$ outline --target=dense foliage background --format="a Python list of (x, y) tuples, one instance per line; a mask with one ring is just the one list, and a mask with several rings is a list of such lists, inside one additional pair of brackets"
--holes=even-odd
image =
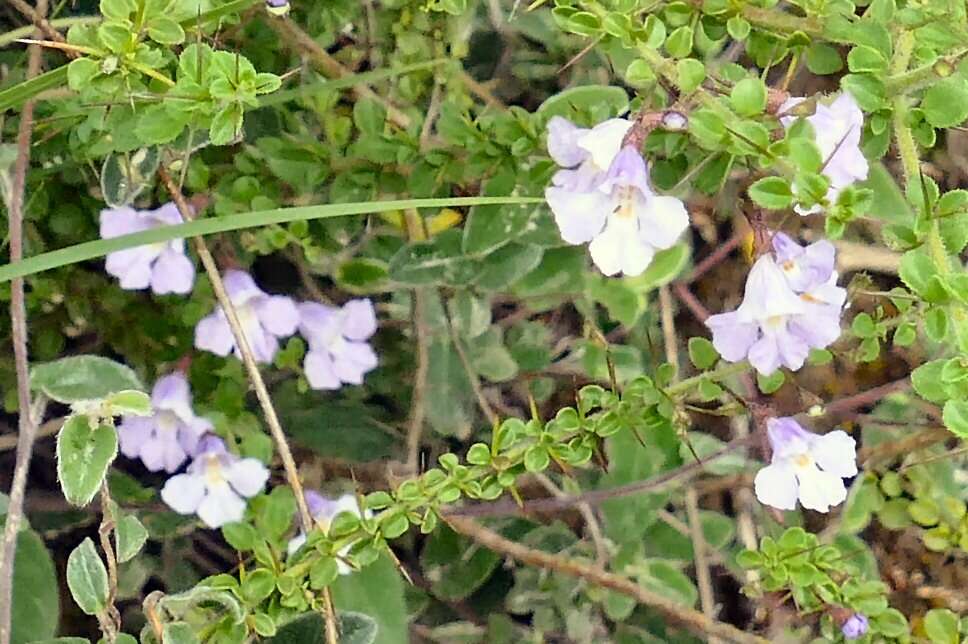
[[(330, 596), (340, 617), (339, 642), (506, 642), (881, 641), (952, 643), (968, 640), (966, 466), (961, 439), (968, 436), (968, 308), (966, 150), (968, 21), (962, 0), (789, 1), (705, 0), (294, 0), (289, 10), (272, 0), (82, 0), (32, 4), (13, 0), (0, 7), (0, 189), (8, 219), (22, 214), (25, 257), (68, 251), (0, 268), (0, 300), (12, 300), (11, 278), (25, 276), (30, 357), (38, 425), (13, 571), (12, 628), (0, 641), (219, 642), (324, 642)], [(654, 191), (683, 200), (691, 226), (636, 276), (603, 276), (585, 246), (566, 243), (543, 196), (558, 168), (548, 152), (548, 124), (556, 116), (585, 127), (627, 116)], [(721, 360), (704, 320), (738, 306), (751, 265), (769, 250), (770, 230), (804, 243), (832, 240), (847, 301), (836, 343), (812, 351), (803, 368), (759, 373), (745, 361)], [(198, 255), (207, 252), (223, 274), (245, 270), (265, 293), (336, 307), (371, 299), (377, 330), (366, 337), (379, 363), (361, 380), (320, 387), (305, 356), (321, 341), (309, 331), (280, 333), (280, 348), (259, 367), (297, 468), (290, 467), (242, 359), (199, 348), (196, 327), (222, 303)], [(153, 409), (147, 397), (111, 398), (179, 371), (191, 385), (191, 405), (236, 456), (268, 465), (269, 483), (250, 496), (244, 520), (215, 531), (159, 494), (174, 473), (116, 453), (115, 423)], [(845, 430), (857, 443), (858, 474), (847, 478), (848, 496), (828, 513), (767, 508), (753, 494), (754, 476), (777, 448), (766, 422), (792, 416), (811, 431)], [(185, 214), (199, 221), (152, 244), (206, 232), (206, 247), (185, 240), (197, 276), (186, 294), (126, 289), (104, 256), (138, 244), (105, 232), (101, 211), (123, 207), (151, 210), (173, 201), (174, 224)], [(829, 102), (848, 94), (864, 114), (857, 144), (870, 168), (829, 199), (821, 130), (805, 125), (819, 101), (786, 112), (790, 96)], [(302, 510), (292, 486), (299, 483), (332, 499), (348, 494), (369, 510), (322, 519), (301, 554), (286, 553)], [(21, 411), (15, 362), (0, 360), (0, 489), (12, 484)], [(30, 69), (27, 38), (44, 41), (41, 75)], [(5, 309), (0, 320), (2, 347), (18, 342)], [(17, 144), (28, 102), (36, 102), (26, 144)], [(102, 356), (104, 361), (62, 362), (67, 356)]]

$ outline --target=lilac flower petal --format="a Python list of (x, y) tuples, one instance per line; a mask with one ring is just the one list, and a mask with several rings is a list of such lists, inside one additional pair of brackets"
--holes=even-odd
[(829, 511), (830, 507), (841, 504), (846, 498), (847, 493), (842, 478), (834, 474), (822, 471), (814, 466), (805, 468), (796, 468), (799, 485), (799, 501), (805, 508), (825, 513)]
[(100, 237), (106, 239), (143, 231), (152, 227), (150, 222), (141, 217), (137, 211), (129, 207), (120, 207), (118, 208), (102, 210), (100, 214)]
[(315, 518), (324, 512), (329, 501), (318, 492), (314, 490), (304, 490), (304, 496), (310, 515)]
[(643, 195), (648, 197), (653, 194), (649, 182), (648, 168), (641, 154), (633, 146), (626, 146), (619, 151), (612, 162), (599, 189), (603, 192), (611, 193), (614, 187), (618, 186), (635, 188)]
[(548, 187), (545, 191), (545, 197), (552, 211), (563, 240), (572, 245), (585, 243), (595, 238), (603, 229), (609, 212), (610, 200), (608, 196), (598, 191), (584, 192), (576, 192), (556, 187)]
[(792, 370), (799, 370), (804, 364), (809, 353), (810, 347), (804, 338), (790, 331), (789, 324), (776, 335), (776, 342), (782, 364)]
[(191, 474), (180, 474), (168, 479), (162, 489), (161, 497), (164, 502), (177, 513), (186, 515), (195, 513), (205, 496), (206, 492), (205, 480), (202, 476)]
[(800, 257), (804, 252), (804, 248), (788, 235), (782, 232), (775, 232), (772, 238), (771, 243), (777, 262), (782, 265), (784, 262), (793, 261)]
[(194, 285), (195, 271), (194, 265), (184, 253), (169, 248), (162, 252), (155, 262), (152, 269), (150, 285), (153, 292), (158, 295), (171, 294), (185, 294), (190, 293)]
[(598, 191), (605, 177), (605, 172), (598, 170), (591, 162), (587, 162), (574, 169), (561, 169), (552, 176), (552, 185), (564, 189), (569, 192), (580, 193)]
[(342, 333), (345, 338), (356, 341), (363, 341), (368, 339), (377, 331), (377, 322), (376, 313), (372, 302), (368, 299), (354, 299), (345, 303), (342, 309), (345, 315), (342, 327)]
[(252, 304), (260, 323), (267, 331), (279, 337), (289, 336), (296, 332), (299, 320), (299, 314), (295, 303), (291, 298), (283, 296), (270, 296), (265, 298), (261, 298)]
[(594, 263), (604, 275), (611, 276), (621, 272), (629, 276), (640, 275), (651, 262), (654, 255), (654, 249), (643, 242), (639, 236), (637, 222), (632, 218), (616, 216), (609, 218), (604, 231), (590, 243), (589, 250)]
[(224, 440), (215, 434), (209, 434), (202, 437), (198, 442), (195, 454), (196, 458), (203, 455), (220, 455), (228, 453)]
[(798, 488), (796, 474), (794, 468), (785, 463), (775, 463), (761, 469), (757, 474), (754, 480), (754, 491), (759, 501), (764, 504), (782, 510), (795, 510), (798, 496)]
[(311, 345), (317, 343), (325, 345), (329, 343), (331, 337), (335, 335), (338, 322), (339, 312), (337, 308), (314, 302), (306, 302), (296, 305), (299, 316), (299, 331)]
[(269, 477), (269, 471), (262, 462), (254, 458), (244, 458), (230, 465), (226, 474), (227, 479), (231, 485), (241, 496), (250, 497), (261, 492)]
[(810, 453), (819, 467), (825, 471), (842, 478), (849, 478), (857, 475), (858, 471), (856, 463), (856, 440), (841, 430), (836, 430), (820, 436), (816, 436), (810, 448)]
[(322, 350), (311, 350), (305, 355), (304, 368), (308, 383), (313, 389), (330, 390), (335, 390), (341, 388), (341, 382), (335, 371), (332, 359), (328, 351)]
[(151, 403), (154, 410), (167, 410), (172, 412), (183, 422), (191, 422), (195, 417), (193, 412), (190, 386), (184, 374), (180, 372), (174, 372), (158, 379), (152, 390)]
[(602, 122), (578, 138), (578, 145), (589, 153), (592, 161), (599, 170), (603, 171), (607, 170), (621, 149), (624, 136), (632, 126), (631, 122), (625, 119), (613, 118)]
[(763, 255), (754, 264), (747, 278), (743, 302), (736, 311), (743, 322), (762, 322), (772, 318), (778, 318), (803, 313), (806, 309), (806, 305), (790, 287), (784, 274), (770, 255)]
[(768, 376), (777, 371), (781, 365), (780, 349), (775, 335), (764, 335), (751, 346), (748, 355), (749, 361), (760, 374)]
[(767, 423), (767, 434), (773, 453), (773, 462), (794, 457), (799, 454), (807, 453), (816, 436), (802, 427), (794, 418), (786, 417), (779, 418), (768, 418)]
[[(275, 335), (268, 333), (253, 315), (249, 320), (242, 320), (244, 334), (248, 345), (256, 362), (263, 363), (271, 363), (278, 351), (279, 343)], [(239, 352), (236, 348), (236, 353), (238, 356)]]
[(199, 349), (209, 351), (217, 355), (226, 356), (233, 350), (235, 344), (233, 335), (224, 314), (219, 310), (202, 319), (196, 326), (194, 344)]
[(119, 447), (122, 454), (129, 458), (135, 459), (139, 458), (142, 447), (151, 437), (154, 429), (154, 419), (150, 417), (125, 417), (118, 428)]
[(589, 131), (576, 126), (565, 118), (556, 115), (551, 118), (547, 125), (547, 148), (550, 156), (559, 166), (568, 167), (576, 166), (584, 160), (588, 155), (587, 151), (578, 146), (578, 139)]
[(208, 528), (218, 528), (226, 524), (243, 520), (246, 507), (246, 502), (226, 483), (208, 487), (208, 493), (198, 506), (197, 515)]
[(729, 312), (710, 316), (705, 322), (713, 334), (713, 345), (722, 357), (727, 361), (734, 362), (740, 361), (746, 357), (752, 345), (756, 342), (760, 335), (758, 324), (740, 321), (736, 312)]
[(266, 295), (257, 285), (248, 273), (238, 270), (227, 270), (222, 278), (227, 294), (235, 306), (241, 306), (253, 298)]
[(106, 272), (120, 280), (120, 286), (127, 290), (141, 290), (149, 287), (152, 273), (151, 266), (163, 250), (163, 244), (140, 246), (107, 254), (105, 265)]
[(844, 637), (849, 640), (858, 639), (866, 634), (869, 629), (869, 622), (867, 617), (860, 613), (855, 613), (848, 618), (841, 628)]
[(152, 211), (144, 211), (144, 216), (150, 220), (154, 220), (157, 224), (168, 225), (175, 225), (183, 223), (184, 220), (177, 206), (174, 202), (169, 202)]
[(378, 362), (377, 356), (369, 344), (356, 342), (347, 342), (341, 349), (338, 354), (334, 355), (332, 363), (335, 374), (342, 382), (357, 385), (362, 384), (364, 374), (376, 367)]
[(679, 239), (684, 231), (689, 227), (689, 219), (687, 211), (683, 202), (675, 197), (653, 195), (646, 198), (641, 208), (636, 208), (639, 224), (640, 236), (647, 243), (657, 249), (664, 249), (672, 247)]

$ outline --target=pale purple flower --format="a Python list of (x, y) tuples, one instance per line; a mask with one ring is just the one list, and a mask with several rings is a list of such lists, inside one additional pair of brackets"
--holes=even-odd
[(830, 508), (843, 502), (847, 494), (842, 478), (857, 476), (855, 440), (843, 431), (836, 430), (823, 435), (814, 434), (804, 429), (792, 418), (772, 418), (767, 420), (767, 433), (773, 452), (770, 464), (757, 473), (754, 482), (756, 496), (763, 504), (782, 510), (794, 510), (798, 499), (805, 508), (827, 513)]
[(378, 362), (376, 354), (366, 341), (375, 333), (377, 326), (375, 311), (371, 301), (367, 299), (357, 299), (349, 301), (340, 308), (312, 302), (301, 303), (298, 307), (300, 332), (307, 340), (309, 348), (304, 361), (304, 368), (309, 385), (314, 389), (337, 390), (344, 384), (362, 384), (364, 375), (376, 367)]
[(183, 515), (196, 514), (207, 527), (214, 528), (242, 520), (246, 507), (246, 499), (261, 492), (269, 476), (269, 471), (262, 462), (254, 458), (241, 458), (228, 452), (224, 443), (219, 437), (209, 434), (200, 439), (194, 459), (184, 474), (179, 474), (167, 480), (160, 494), (164, 502), (176, 512)]
[[(854, 182), (866, 180), (869, 170), (869, 165), (860, 148), (860, 141), (864, 123), (864, 115), (854, 98), (847, 92), (842, 92), (829, 106), (818, 101), (814, 114), (805, 118), (813, 128), (815, 140), (820, 152), (823, 163), (822, 173), (831, 181), (826, 198), (829, 203), (835, 202), (839, 193)], [(780, 107), (781, 114), (807, 99), (800, 97), (793, 97), (786, 100)], [(783, 116), (780, 121), (788, 129), (796, 120), (796, 116)], [(805, 215), (820, 211), (819, 205), (808, 210), (796, 207), (798, 214)]]
[[(186, 255), (184, 238), (144, 245), (109, 253), (106, 258), (106, 272), (119, 279), (121, 288), (131, 290), (140, 290), (150, 288), (156, 294), (185, 294), (191, 291), (194, 283), (195, 271), (194, 265)], [(100, 237), (107, 239), (160, 227), (184, 223), (176, 204), (168, 203), (155, 210), (138, 211), (128, 206), (102, 210), (100, 214)]]
[[(299, 320), (299, 315), (294, 301), (290, 297), (269, 295), (261, 290), (247, 273), (237, 270), (228, 270), (223, 277), (226, 292), (235, 307), (248, 344), (256, 361), (266, 363), (272, 362), (279, 346), (278, 339), (295, 333)], [(226, 357), (231, 352), (240, 355), (224, 311), (219, 305), (214, 312), (200, 321), (195, 328), (195, 347)]]
[[(330, 499), (312, 490), (305, 490), (305, 499), (310, 513), (319, 529), (326, 534), (333, 519), (342, 512), (347, 512), (359, 518), (372, 518), (372, 511), (368, 510), (361, 513), (359, 504), (355, 495), (345, 494), (335, 499)], [(345, 575), (354, 571), (343, 560), (349, 553), (354, 544), (350, 543), (340, 549), (337, 564), (339, 574)], [(290, 556), (296, 553), (305, 543), (307, 539), (305, 533), (301, 532), (289, 541), (287, 551)]]
[(266, 0), (266, 8), (269, 13), (276, 16), (284, 16), (289, 13), (291, 8), (289, 0)]
[(769, 375), (781, 366), (796, 370), (802, 368), (810, 349), (821, 349), (833, 343), (841, 335), (840, 318), (846, 298), (846, 290), (836, 285), (838, 274), (833, 270), (834, 252), (829, 242), (821, 241), (804, 248), (782, 233), (777, 233), (773, 241), (775, 255), (767, 253), (759, 258), (748, 275), (743, 301), (736, 311), (711, 316), (705, 321), (713, 334), (713, 344), (725, 361), (736, 362), (746, 358), (762, 375)]
[(866, 634), (869, 629), (869, 622), (866, 616), (861, 613), (853, 613), (844, 623), (841, 629), (843, 634), (846, 639), (851, 640), (858, 639)]
[(143, 417), (125, 416), (118, 428), (120, 451), (126, 456), (133, 459), (141, 459), (147, 469), (151, 471), (164, 470), (171, 473), (178, 469), (185, 460), (195, 452), (200, 437), (213, 427), (209, 421), (194, 414), (188, 381), (182, 373), (176, 372), (160, 378), (155, 384), (152, 391), (152, 415)]
[(690, 222), (682, 200), (655, 194), (649, 183), (648, 167), (640, 154), (631, 146), (621, 147), (623, 138), (632, 124), (624, 119), (610, 119), (589, 130), (576, 127), (563, 118), (555, 117), (549, 123), (548, 149), (553, 158), (566, 167), (555, 174), (545, 194), (563, 239), (574, 245), (590, 242), (589, 249), (593, 261), (603, 274), (611, 276), (620, 273), (631, 276), (639, 275), (649, 266), (656, 251), (673, 246)]

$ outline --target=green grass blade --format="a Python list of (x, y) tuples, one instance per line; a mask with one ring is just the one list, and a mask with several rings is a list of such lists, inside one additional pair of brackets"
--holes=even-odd
[(416, 199), (321, 205), (258, 211), (235, 215), (205, 218), (177, 225), (166, 226), (113, 238), (86, 242), (31, 257), (21, 261), (0, 266), (0, 283), (52, 269), (105, 256), (109, 253), (143, 245), (164, 242), (179, 238), (193, 237), (287, 222), (367, 214), (406, 209), (435, 208), (484, 205), (538, 204), (545, 200), (540, 197), (510, 197), (473, 197)]
[(28, 100), (47, 90), (53, 89), (66, 83), (67, 77), (67, 64), (29, 80), (19, 83), (0, 92), (0, 114), (8, 109), (18, 107)]
[(349, 75), (336, 79), (325, 79), (290, 89), (278, 91), (260, 98), (260, 107), (264, 107), (281, 104), (293, 99), (304, 96), (310, 96), (317, 92), (341, 89), (362, 84), (370, 84), (384, 79), (430, 69), (449, 62), (453, 59), (439, 58), (432, 60), (394, 68), (390, 67)]
[(224, 16), (234, 13), (239, 13), (262, 1), (263, 0), (234, 0), (223, 5), (202, 13), (195, 17), (182, 21), (181, 26), (186, 30), (192, 30), (198, 25), (203, 25), (215, 21)]

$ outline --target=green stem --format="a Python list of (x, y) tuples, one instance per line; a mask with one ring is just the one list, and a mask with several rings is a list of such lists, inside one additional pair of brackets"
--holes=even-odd
[(211, 217), (171, 226), (164, 226), (133, 234), (87, 242), (34, 256), (21, 261), (0, 266), (0, 283), (52, 269), (105, 256), (110, 253), (134, 247), (179, 239), (289, 222), (385, 212), (416, 208), (439, 208), (483, 205), (536, 204), (545, 202), (542, 197), (510, 197), (471, 197), (414, 199), (319, 205), (250, 212), (226, 217)]
[[(103, 19), (99, 16), (77, 16), (50, 20), (49, 23), (52, 27), (59, 30), (71, 27), (75, 25), (98, 24)], [(37, 29), (34, 25), (29, 25), (0, 34), (0, 47), (6, 46), (20, 39), (27, 38), (31, 36)]]
[(893, 75), (884, 81), (887, 95), (907, 94), (924, 88), (950, 75), (958, 63), (968, 55), (968, 49), (963, 49), (955, 53), (928, 64), (909, 71), (903, 70), (895, 71)]
[(745, 3), (740, 11), (740, 15), (752, 24), (760, 28), (789, 35), (797, 32), (801, 32), (815, 39), (825, 38), (822, 24), (813, 18), (796, 16), (779, 10), (760, 7)]
[(685, 393), (697, 386), (704, 381), (709, 381), (718, 382), (747, 371), (751, 365), (745, 360), (735, 363), (728, 363), (721, 366), (716, 369), (688, 378), (670, 386), (664, 390), (667, 395), (673, 396)]

